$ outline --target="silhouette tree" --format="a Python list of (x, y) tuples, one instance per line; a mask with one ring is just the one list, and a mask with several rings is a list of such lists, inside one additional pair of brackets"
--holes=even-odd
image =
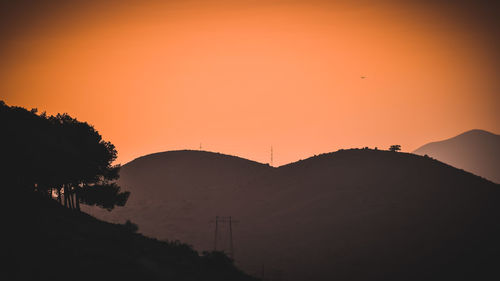
[(401, 150), (401, 146), (399, 145), (391, 145), (389, 149), (389, 151), (391, 151), (396, 152)]
[(126, 203), (129, 193), (127, 192), (121, 193), (119, 186), (111, 182), (117, 179), (120, 166), (113, 166), (112, 162), (116, 159), (117, 151), (112, 143), (104, 141), (98, 132), (90, 125), (84, 122), (80, 122), (66, 114), (59, 114), (48, 119), (58, 128), (59, 134), (66, 140), (65, 155), (65, 162), (70, 164), (64, 167), (65, 175), (65, 182), (63, 186), (64, 204), (72, 208), (79, 209), (79, 202), (91, 205), (96, 205), (111, 210), (115, 205), (122, 206)]
[(36, 109), (29, 111), (20, 107), (10, 107), (0, 100), (0, 129), (7, 137), (0, 138), (0, 147), (2, 151), (2, 157), (0, 161), (3, 167), (7, 167), (4, 182), (10, 185), (43, 193), (53, 197), (55, 192), (58, 201), (71, 209), (80, 209), (80, 203), (99, 206), (110, 210), (117, 206), (124, 206), (129, 196), (129, 192), (120, 192), (120, 187), (111, 181), (117, 180), (120, 165), (111, 165), (118, 155), (114, 145), (103, 140), (101, 136), (92, 126), (85, 122), (81, 122), (67, 114), (60, 114), (48, 117), (45, 113), (38, 115)]

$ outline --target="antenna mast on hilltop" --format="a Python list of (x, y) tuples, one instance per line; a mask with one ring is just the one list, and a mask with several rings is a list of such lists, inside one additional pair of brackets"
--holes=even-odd
[(273, 166), (273, 147), (271, 144), (270, 157), (270, 165)]

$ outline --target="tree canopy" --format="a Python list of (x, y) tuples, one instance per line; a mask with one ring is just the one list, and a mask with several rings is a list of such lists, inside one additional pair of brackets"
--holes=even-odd
[(396, 152), (401, 150), (401, 145), (391, 145), (389, 149), (391, 151)]
[(3, 182), (15, 188), (22, 188), (44, 193), (59, 200), (63, 204), (69, 208), (78, 209), (80, 203), (99, 206), (110, 210), (117, 206), (124, 206), (130, 193), (120, 191), (120, 187), (114, 182), (118, 177), (120, 166), (112, 164), (117, 155), (116, 149), (112, 143), (103, 140), (101, 135), (92, 126), (85, 122), (81, 122), (67, 114), (58, 114), (54, 116), (48, 116), (44, 113), (38, 114), (36, 109), (28, 110), (20, 107), (8, 106), (0, 100), (0, 130), (2, 134), (0, 142), (1, 156), (0, 161), (4, 174)]

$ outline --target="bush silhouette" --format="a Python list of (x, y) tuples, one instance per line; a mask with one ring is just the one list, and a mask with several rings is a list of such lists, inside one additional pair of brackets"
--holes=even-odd
[(137, 232), (139, 228), (137, 224), (133, 223), (129, 220), (127, 220), (124, 225), (125, 229), (129, 231), (129, 232), (133, 232), (133, 233)]
[(401, 150), (401, 146), (399, 145), (391, 145), (389, 149), (389, 151), (391, 151), (396, 152)]

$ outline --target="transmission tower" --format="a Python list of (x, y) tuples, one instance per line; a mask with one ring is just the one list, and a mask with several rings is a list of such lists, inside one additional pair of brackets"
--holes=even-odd
[(222, 233), (220, 227), (225, 226), (227, 231), (229, 235), (229, 249), (226, 253), (228, 256), (234, 260), (234, 252), (233, 235), (232, 231), (233, 225), (233, 223), (238, 223), (238, 221), (233, 220), (231, 216), (216, 216), (215, 223), (214, 245), (213, 250), (217, 251), (219, 237), (220, 237)]

